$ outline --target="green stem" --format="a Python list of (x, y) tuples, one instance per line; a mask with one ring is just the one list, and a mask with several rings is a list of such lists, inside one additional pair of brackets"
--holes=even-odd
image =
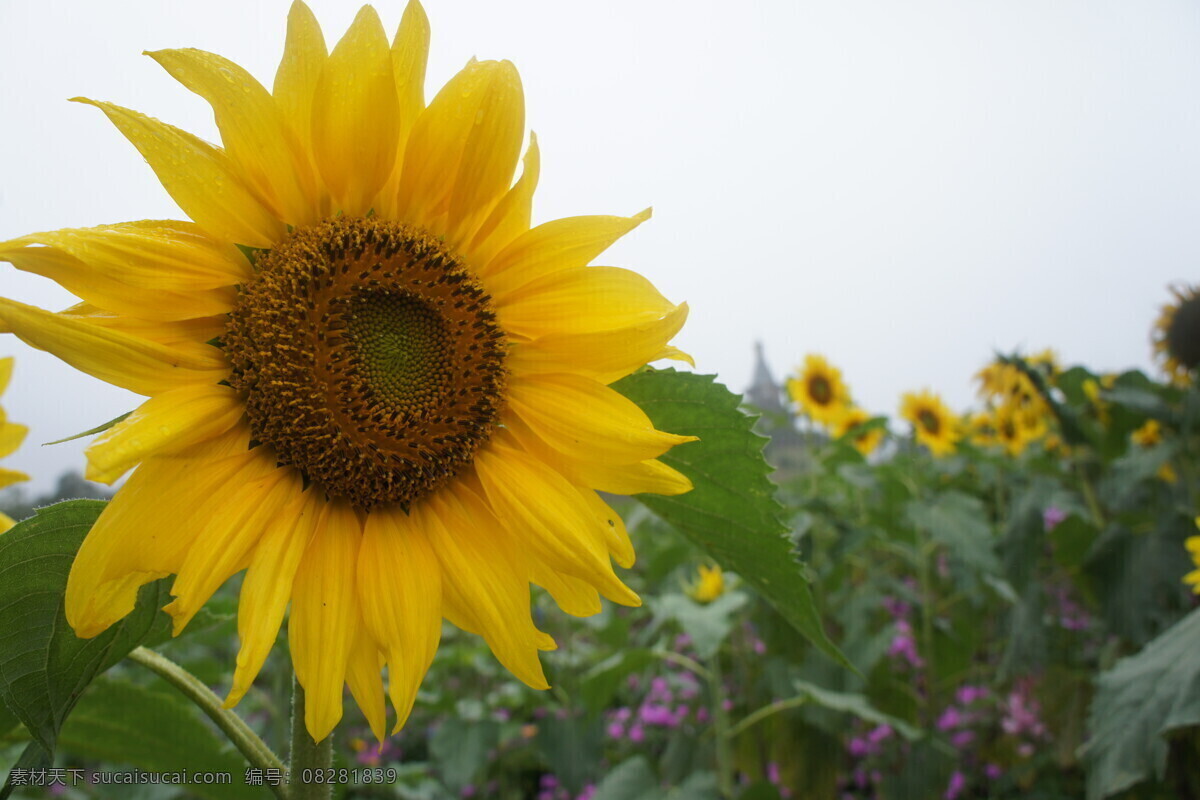
[(714, 680), (711, 672), (705, 668), (698, 662), (684, 655), (670, 651), (660, 649), (651, 650), (652, 655), (665, 661), (670, 662), (687, 669), (706, 681), (711, 682)]
[[(332, 747), (333, 733), (328, 734), (320, 743), (313, 740), (305, 725), (305, 693), (298, 680), (293, 679), (293, 692), (291, 742), (289, 782), (292, 788), (292, 800), (328, 800), (332, 795), (332, 783), (325, 781), (312, 781), (313, 775), (331, 769), (333, 760)], [(306, 771), (310, 780), (303, 781)]]
[(1077, 460), (1074, 463), (1076, 473), (1080, 482), (1080, 488), (1094, 523), (1101, 531), (1107, 526), (1091, 482), (1082, 463)]
[(805, 694), (783, 700), (775, 701), (758, 709), (745, 717), (728, 729), (724, 735), (731, 740), (747, 729), (761, 721), (777, 713), (805, 705), (809, 700), (809, 696)]
[[(283, 763), (240, 717), (223, 707), (222, 701), (195, 676), (157, 652), (144, 647), (136, 647), (129, 655), (129, 659), (152, 671), (171, 684), (198, 706), (222, 731), (245, 757), (251, 766), (263, 770), (277, 770), (282, 774), (284, 770)], [(280, 800), (292, 800), (293, 796), (288, 785), (267, 786)]]
[(711, 673), (712, 679), (710, 683), (714, 706), (713, 712), (716, 738), (716, 760), (719, 794), (724, 798), (732, 798), (734, 794), (734, 781), (729, 716), (725, 706), (726, 698), (720, 662), (719, 651), (712, 660)]

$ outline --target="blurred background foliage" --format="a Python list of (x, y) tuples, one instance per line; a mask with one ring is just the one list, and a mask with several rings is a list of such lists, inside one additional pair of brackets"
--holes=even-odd
[[(547, 800), (1023, 798), (1172, 798), (1200, 796), (1200, 611), (1185, 579), (1194, 568), (1187, 541), (1197, 535), (1200, 397), (1195, 381), (1157, 381), (1137, 371), (1108, 375), (1058, 366), (1051, 355), (997, 357), (979, 373), (980, 408), (950, 413), (931, 392), (904, 400), (904, 422), (858, 409), (835, 367), (808, 361), (782, 388), (771, 377), (760, 357), (759, 372), (742, 405), (766, 440), (780, 527), (799, 556), (789, 590), (814, 592), (821, 624), (802, 637), (796, 611), (764, 599), (762, 574), (737, 574), (728, 519), (701, 537), (668, 524), (672, 509), (615, 497), (639, 554), (626, 580), (646, 601), (638, 610), (609, 606), (591, 619), (568, 618), (536, 591), (535, 622), (559, 642), (543, 659), (552, 690), (532, 692), (500, 667), (481, 640), (449, 627), (411, 718), (403, 732), (379, 745), (351, 704), (336, 734), (337, 765), (351, 771), (338, 796), (444, 800), (474, 797)], [(154, 675), (123, 661), (92, 682), (59, 732), (56, 766), (79, 769), (228, 769), (235, 786), (17, 786), (12, 796), (88, 798), (259, 797), (265, 790), (245, 784), (245, 767), (202, 716)], [(184, 636), (154, 645), (222, 694), (229, 685), (236, 646), (236, 579), (222, 589)], [(279, 752), (286, 746), (290, 667), (282, 641), (238, 711)], [(0, 705), (0, 767), (16, 762), (30, 740), (27, 731)], [(27, 499), (10, 489), (0, 507), (17, 520), (57, 498)], [(84, 497), (90, 486), (64, 475), (58, 495)], [(731, 468), (730, 481), (748, 481), (748, 467)], [(837, 648), (819, 646), (821, 625)], [(824, 396), (841, 408), (813, 410)]]

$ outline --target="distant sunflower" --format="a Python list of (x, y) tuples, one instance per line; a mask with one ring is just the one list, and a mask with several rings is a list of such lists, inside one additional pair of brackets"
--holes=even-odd
[[(0, 406), (0, 458), (6, 457), (15, 451), (24, 440), (28, 432), (27, 426), (8, 421), (4, 409)], [(30, 479), (25, 473), (0, 467), (0, 489)], [(12, 357), (0, 358), (0, 396), (4, 393), (11, 378), (14, 360)], [(6, 515), (0, 512), (0, 534), (8, 530), (15, 523)]]
[[(1186, 549), (1192, 560), (1195, 568), (1184, 577), (1184, 582), (1190, 585), (1194, 593), (1200, 594), (1200, 534), (1186, 538), (1185, 545)], [(1200, 517), (1195, 517), (1195, 523), (1196, 527), (1200, 528)]]
[(724, 594), (726, 587), (723, 571), (719, 565), (707, 566), (701, 564), (698, 568), (696, 580), (688, 589), (689, 596), (699, 603), (704, 604), (712, 602)]
[(954, 452), (957, 442), (961, 436), (956, 418), (950, 410), (935, 393), (926, 390), (916, 393), (905, 393), (902, 397), (900, 416), (912, 423), (916, 440), (927, 447), (934, 456), (943, 456)]
[(1011, 406), (1000, 406), (993, 412), (993, 422), (996, 434), (996, 442), (1003, 447), (1007, 454), (1014, 457), (1020, 455), (1030, 443), (1038, 438), (1036, 430), (1027, 425), (1021, 414)]
[(1175, 384), (1186, 385), (1200, 362), (1200, 286), (1176, 286), (1169, 289), (1175, 298), (1175, 302), (1164, 305), (1152, 333), (1153, 348), (1165, 371)]
[[(861, 407), (852, 406), (847, 408), (837, 419), (833, 427), (834, 434), (839, 438), (844, 437), (857, 427), (864, 424), (872, 419), (871, 415)], [(884, 432), (880, 427), (856, 434), (850, 443), (864, 456), (868, 455), (876, 449), (883, 438)]]
[(1158, 444), (1162, 441), (1162, 430), (1161, 425), (1157, 419), (1148, 419), (1143, 425), (1131, 433), (1131, 440), (1136, 444), (1142, 447), (1151, 447)]
[(600, 595), (629, 606), (641, 602), (612, 569), (631, 566), (635, 555), (621, 519), (596, 492), (680, 494), (692, 488), (687, 478), (655, 459), (690, 438), (657, 431), (642, 409), (608, 386), (651, 360), (688, 357), (668, 344), (688, 315), (634, 271), (586, 265), (650, 215), (573, 217), (531, 226), (531, 199), (540, 173), (537, 142), (531, 135), (520, 179), (512, 183), (525, 133), (523, 89), (508, 61), (471, 61), (426, 105), (423, 91), (430, 29), (423, 9), (413, 1), (391, 46), (375, 11), (366, 5), (331, 53), (312, 13), (300, 1), (291, 6), (284, 57), (270, 92), (234, 62), (195, 49), (150, 53), (171, 75), (212, 104), (224, 148), (126, 108), (91, 100), (136, 147), (192, 222), (146, 221), (34, 234), (0, 244), (0, 259), (57, 281), (85, 301), (58, 315), (0, 298), (0, 326), (96, 377), (150, 398), (88, 448), (88, 478), (110, 482), (136, 467), (89, 533), (74, 562), (66, 592), (66, 617), (80, 637), (94, 637), (130, 612), (141, 584), (175, 573), (169, 611), (179, 632), (226, 579), (243, 568), (238, 627), (241, 645), (228, 705), (242, 698), (267, 657), (290, 601), (289, 640), (296, 675), (306, 694), (306, 729), (320, 741), (340, 720), (346, 683), (378, 737), (386, 735), (382, 665), (386, 662), (397, 731), (407, 718), (439, 642), (443, 618), (484, 638), (500, 662), (531, 687), (547, 688), (537, 652), (556, 646), (530, 619), (530, 583), (544, 587), (567, 614), (590, 615), (601, 610)]
[(834, 425), (850, 401), (848, 389), (842, 380), (840, 370), (834, 367), (822, 356), (815, 354), (810, 354), (805, 357), (804, 365), (797, 377), (791, 378), (787, 381), (787, 389), (791, 397), (813, 421), (826, 425)]
[(993, 415), (987, 412), (974, 412), (966, 419), (965, 424), (968, 439), (973, 444), (980, 447), (989, 447), (997, 444), (997, 434)]

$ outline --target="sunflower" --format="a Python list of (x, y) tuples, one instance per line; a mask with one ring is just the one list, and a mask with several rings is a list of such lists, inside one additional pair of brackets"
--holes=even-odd
[[(3, 408), (0, 408), (0, 458), (8, 456), (18, 448), (26, 437), (28, 429), (25, 425), (9, 422)], [(29, 476), (24, 473), (0, 467), (0, 489), (4, 488), (16, 483), (28, 480)], [(10, 380), (13, 367), (13, 357), (0, 358), (0, 396), (4, 393)], [(0, 533), (7, 531), (15, 522), (0, 511)]]
[[(871, 415), (863, 409), (857, 406), (851, 406), (844, 409), (843, 413), (837, 418), (833, 426), (834, 435), (839, 438), (844, 437), (857, 427), (866, 423), (872, 419)], [(857, 434), (850, 442), (862, 455), (866, 456), (873, 452), (882, 440), (884, 433), (882, 429), (877, 428)]]
[(1004, 405), (995, 409), (992, 416), (996, 437), (996, 443), (1002, 446), (1009, 456), (1015, 457), (1021, 454), (1031, 442), (1036, 440), (1045, 432), (1044, 427), (1039, 429), (1030, 425), (1028, 419), (1014, 407), (1010, 405)]
[[(1184, 578), (1184, 582), (1191, 585), (1194, 593), (1200, 594), (1200, 535), (1188, 537), (1185, 541), (1185, 546), (1196, 568), (1187, 574)], [(1200, 528), (1200, 515), (1193, 520), (1197, 528)]]
[(1151, 337), (1154, 351), (1160, 360), (1164, 370), (1175, 384), (1184, 385), (1188, 383), (1192, 373), (1200, 363), (1200, 286), (1174, 286), (1169, 288), (1176, 301), (1163, 306), (1159, 317), (1154, 326)]
[(1136, 444), (1142, 447), (1151, 447), (1158, 444), (1162, 441), (1162, 430), (1161, 425), (1157, 419), (1148, 419), (1143, 425), (1131, 433), (1131, 440)]
[(708, 604), (720, 597), (725, 592), (726, 586), (723, 571), (719, 565), (707, 566), (701, 564), (698, 568), (696, 579), (687, 589), (689, 596), (697, 602), (703, 604)]
[(901, 399), (900, 416), (912, 423), (916, 440), (927, 447), (934, 456), (941, 456), (953, 453), (957, 442), (961, 436), (955, 416), (936, 394), (926, 390), (916, 393), (905, 393)]
[(530, 583), (543, 587), (567, 614), (594, 615), (603, 597), (633, 607), (641, 602), (612, 569), (631, 565), (635, 555), (623, 523), (596, 492), (681, 494), (692, 487), (687, 478), (655, 459), (689, 438), (657, 431), (641, 409), (608, 385), (652, 360), (689, 358), (668, 344), (688, 315), (635, 272), (588, 263), (650, 215), (573, 217), (530, 226), (530, 206), (540, 167), (536, 140), (531, 133), (520, 178), (513, 183), (524, 135), (523, 87), (511, 62), (473, 60), (426, 105), (423, 91), (429, 36), (426, 14), (413, 0), (390, 46), (376, 12), (366, 5), (330, 53), (311, 10), (298, 1), (290, 10), (284, 56), (271, 91), (223, 57), (193, 49), (149, 53), (168, 73), (212, 104), (223, 148), (124, 107), (90, 100), (140, 152), (190, 221), (143, 221), (35, 234), (0, 244), (0, 256), (18, 268), (53, 278), (84, 301), (58, 314), (0, 298), (0, 325), (89, 374), (149, 398), (88, 448), (88, 478), (109, 482), (135, 468), (88, 534), (69, 574), (65, 614), (79, 636), (94, 637), (131, 611), (139, 585), (174, 573), (170, 612), (178, 633), (226, 579), (244, 569), (238, 612), (240, 650), (227, 705), (242, 698), (266, 659), (290, 601), (289, 642), (296, 675), (306, 694), (306, 727), (316, 741), (325, 738), (342, 716), (343, 684), (347, 684), (378, 738), (385, 736), (384, 663), (399, 731), (439, 643), (443, 618), (484, 638), (499, 661), (532, 688), (548, 687), (537, 654), (556, 646), (530, 619)]
[(971, 414), (964, 420), (963, 424), (971, 443), (980, 447), (989, 447), (998, 443), (995, 421), (993, 414), (986, 412), (976, 412)]
[(811, 419), (820, 424), (834, 425), (850, 401), (848, 389), (842, 381), (840, 370), (834, 367), (822, 356), (815, 354), (810, 354), (805, 357), (804, 366), (800, 369), (797, 377), (789, 378), (787, 382), (787, 389), (792, 400), (801, 406)]

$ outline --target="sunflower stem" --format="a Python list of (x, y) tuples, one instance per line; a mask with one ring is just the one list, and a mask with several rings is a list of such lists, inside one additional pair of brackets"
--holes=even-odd
[(714, 719), (716, 736), (715, 747), (718, 787), (719, 796), (728, 800), (734, 796), (734, 779), (729, 714), (725, 707), (726, 695), (720, 661), (720, 651), (714, 655), (710, 669)]
[(298, 680), (293, 677), (291, 744), (289, 771), (289, 783), (292, 789), (292, 800), (328, 800), (332, 795), (332, 782), (324, 779), (332, 767), (333, 756), (332, 749), (332, 732), (319, 742), (314, 741), (305, 724), (305, 693)]
[[(261, 770), (276, 770), (281, 776), (284, 771), (283, 763), (245, 722), (229, 709), (224, 708), (221, 699), (196, 677), (182, 667), (155, 651), (145, 647), (138, 647), (129, 653), (129, 659), (152, 671), (172, 685), (193, 702), (215, 723), (244, 756), (252, 767)], [(268, 783), (267, 787), (281, 800), (292, 800), (295, 796), (285, 784), (275, 786)]]

